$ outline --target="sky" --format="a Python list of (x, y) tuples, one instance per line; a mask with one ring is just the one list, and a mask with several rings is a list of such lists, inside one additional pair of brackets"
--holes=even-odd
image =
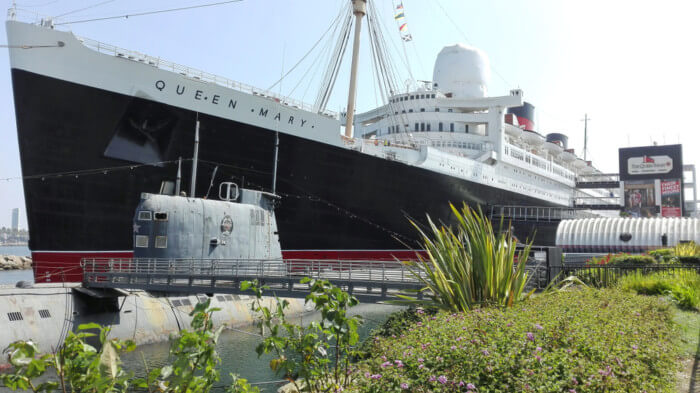
[[(524, 90), (525, 99), (535, 105), (539, 133), (561, 132), (569, 136), (569, 145), (581, 154), (583, 147), (583, 116), (588, 113), (588, 157), (602, 172), (617, 173), (617, 148), (629, 146), (682, 143), (685, 163), (700, 164), (696, 151), (700, 138), (692, 108), (700, 107), (700, 58), (695, 43), (700, 34), (700, 1), (593, 0), (581, 1), (541, 0), (403, 0), (405, 15), (413, 41), (406, 45), (404, 53), (392, 12), (399, 0), (377, 0), (376, 4), (395, 61), (399, 82), (408, 78), (407, 63), (416, 80), (431, 80), (435, 57), (443, 47), (460, 42), (481, 48), (489, 57), (492, 69), (489, 96), (506, 95), (512, 87)], [(243, 0), (236, 3), (147, 16), (61, 25), (75, 34), (180, 63), (261, 88), (270, 87), (296, 64), (325, 33), (347, 0)], [(0, 227), (10, 225), (12, 207), (21, 207), (21, 227), (26, 224), (20, 166), (7, 50), (0, 50)], [(214, 0), (101, 0), (18, 0), (19, 20), (32, 21), (39, 15), (62, 16), (56, 21), (71, 22), (94, 18), (209, 3)], [(322, 39), (318, 47), (273, 90), (313, 104), (318, 91), (327, 40)], [(357, 106), (359, 113), (381, 104), (372, 76), (366, 39), (362, 46)], [(350, 59), (346, 59), (327, 108), (338, 111), (345, 107)], [(6, 39), (3, 23), (0, 42)]]

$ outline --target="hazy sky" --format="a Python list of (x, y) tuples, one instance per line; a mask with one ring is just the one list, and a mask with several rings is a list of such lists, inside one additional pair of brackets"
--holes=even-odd
[[(700, 141), (693, 108), (700, 107), (700, 60), (695, 43), (700, 35), (700, 1), (667, 0), (663, 2), (616, 0), (612, 1), (512, 0), (404, 0), (406, 20), (414, 40), (405, 47), (415, 79), (431, 80), (434, 58), (443, 46), (463, 41), (486, 51), (493, 67), (489, 95), (503, 95), (516, 86), (524, 90), (526, 99), (536, 106), (539, 132), (564, 132), (578, 153), (583, 149), (583, 113), (589, 113), (589, 157), (601, 171), (617, 172), (617, 148), (632, 145), (683, 143), (685, 163), (699, 164), (696, 149)], [(59, 26), (80, 35), (184, 64), (262, 88), (269, 87), (313, 46), (348, 0), (244, 0), (239, 3), (159, 15)], [(116, 0), (78, 12), (70, 12), (104, 2), (99, 0), (18, 0), (18, 7), (45, 15), (67, 14), (58, 20), (67, 21), (207, 3), (209, 1), (163, 0)], [(0, 55), (0, 127), (0, 179), (21, 176), (7, 50)], [(320, 59), (314, 64), (326, 41), (282, 83), (281, 92), (312, 103), (318, 92), (318, 77), (324, 69)], [(20, 180), (0, 181), (0, 226), (9, 226), (12, 206), (24, 209), (22, 185)], [(362, 52), (358, 111), (370, 109), (378, 104), (367, 51)], [(376, 1), (393, 48), (402, 48), (392, 14), (392, 0)], [(346, 72), (340, 74), (329, 109), (338, 110), (344, 107), (348, 81)], [(399, 80), (406, 79), (405, 65), (397, 56), (397, 68), (404, 70)], [(29, 12), (21, 12), (21, 21), (34, 18)]]

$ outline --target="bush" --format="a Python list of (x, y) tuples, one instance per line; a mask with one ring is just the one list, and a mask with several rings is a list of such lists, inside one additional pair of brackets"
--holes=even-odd
[(700, 246), (691, 240), (690, 242), (677, 244), (674, 248), (674, 254), (678, 257), (700, 257)]
[[(438, 226), (428, 217), (429, 231), (423, 231), (417, 224), (411, 222), (419, 232), (426, 257), (418, 256), (419, 260), (406, 262), (414, 274), (426, 286), (420, 290), (431, 300), (417, 300), (407, 297), (401, 297), (404, 304), (422, 304), (452, 311), (464, 311), (474, 307), (486, 305), (511, 306), (527, 297), (524, 292), (528, 277), (525, 267), (531, 244), (527, 244), (524, 249), (516, 254), (516, 241), (512, 235), (511, 230), (495, 232), (490, 221), (480, 210), (474, 211), (464, 204), (461, 210), (450, 204), (457, 228)], [(523, 263), (513, 263), (517, 260)]]
[(647, 254), (655, 258), (658, 263), (663, 264), (670, 264), (675, 262), (674, 258), (675, 254), (674, 249), (670, 248), (664, 249), (659, 249), (648, 251)]
[(429, 391), (434, 392), (603, 392), (673, 392), (677, 366), (676, 357), (679, 352), (669, 303), (657, 298), (637, 296), (617, 290), (583, 289), (540, 296), (509, 309), (476, 309), (466, 313), (449, 314), (444, 312), (432, 317), (425, 317), (400, 338), (374, 338), (374, 359), (360, 363), (352, 391), (371, 392)]
[(620, 279), (618, 284), (622, 290), (633, 290), (639, 294), (648, 295), (668, 295), (677, 303), (680, 308), (687, 309), (697, 309), (700, 305), (700, 275), (692, 270), (676, 270), (674, 271), (661, 272), (643, 275), (639, 273), (630, 274)]
[(680, 256), (676, 258), (681, 264), (685, 264), (700, 265), (700, 256)]
[(625, 254), (613, 257), (609, 263), (611, 265), (639, 265), (637, 266), (646, 265), (651, 265), (657, 263), (656, 259), (648, 255), (630, 255)]

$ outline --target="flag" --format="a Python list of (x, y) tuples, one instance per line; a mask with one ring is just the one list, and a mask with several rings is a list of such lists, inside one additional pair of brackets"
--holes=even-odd
[(396, 20), (403, 19), (405, 16), (403, 11), (400, 12), (395, 15), (395, 18)]
[(407, 42), (412, 41), (412, 36), (409, 34), (406, 35), (401, 37), (404, 42)]
[(652, 157), (648, 156), (643, 156), (643, 162), (646, 163), (655, 163), (655, 161)]
[(407, 31), (407, 23), (403, 23), (405, 24), (402, 24), (399, 28), (400, 31), (403, 32)]
[(400, 4), (395, 8), (398, 10), (403, 10), (403, 8), (404, 8), (402, 3), (398, 3)]

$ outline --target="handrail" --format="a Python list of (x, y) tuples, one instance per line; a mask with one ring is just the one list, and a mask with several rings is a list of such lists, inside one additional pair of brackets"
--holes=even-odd
[[(169, 71), (200, 81), (210, 82), (222, 86), (246, 93), (268, 98), (278, 103), (307, 111), (313, 113), (317, 113), (314, 109), (312, 105), (290, 97), (284, 97), (267, 90), (257, 88), (253, 86), (204, 71), (186, 66), (156, 57), (151, 56), (135, 51), (121, 48), (85, 37), (75, 36), (88, 48), (94, 50), (100, 53), (111, 55), (129, 60), (143, 63), (157, 68)], [(325, 110), (318, 114), (333, 118), (339, 118), (338, 113), (330, 110)]]

